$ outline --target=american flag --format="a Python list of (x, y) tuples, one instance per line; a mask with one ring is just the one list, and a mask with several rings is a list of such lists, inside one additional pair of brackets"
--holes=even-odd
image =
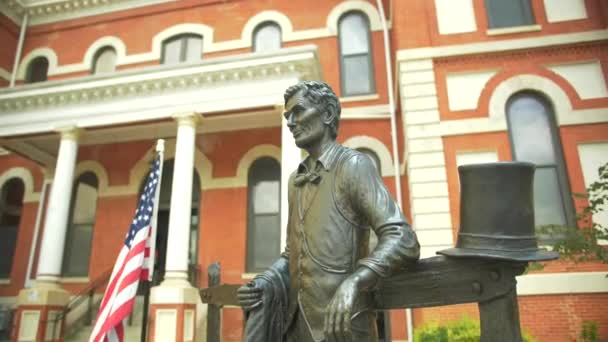
[(161, 159), (159, 153), (153, 162), (135, 214), (114, 267), (100, 307), (98, 315), (89, 342), (107, 341), (111, 342), (124, 341), (126, 323), (129, 315), (132, 311), (138, 286), (140, 280), (149, 281), (153, 270), (153, 257), (151, 257), (151, 247), (153, 243), (152, 225), (156, 193), (160, 179), (160, 169)]

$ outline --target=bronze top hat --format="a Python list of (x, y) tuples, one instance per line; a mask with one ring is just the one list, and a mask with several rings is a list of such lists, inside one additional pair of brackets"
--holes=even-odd
[(538, 248), (535, 232), (533, 198), (533, 180), (535, 168), (534, 164), (522, 162), (501, 162), (493, 163), (468, 165), (458, 167), (461, 189), (460, 206), (461, 222), (456, 247), (436, 252), (451, 257), (472, 257), (496, 259), (515, 261), (536, 261), (557, 259), (558, 253)]

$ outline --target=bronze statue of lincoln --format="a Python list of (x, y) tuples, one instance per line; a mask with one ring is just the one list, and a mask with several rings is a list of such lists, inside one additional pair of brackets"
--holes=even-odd
[[(248, 316), (245, 334), (246, 341), (300, 341), (378, 341), (374, 312), (370, 308), (371, 291), (382, 285), (383, 280), (419, 259), (419, 245), (415, 235), (388, 191), (369, 157), (361, 153), (342, 146), (336, 142), (341, 110), (337, 96), (327, 84), (319, 82), (303, 82), (286, 89), (284, 117), (298, 147), (309, 153), (289, 179), (288, 189), (289, 213), (286, 248), (279, 259), (266, 271), (238, 290), (238, 300)], [(379, 237), (376, 247), (370, 251), (369, 244), (370, 229)]]

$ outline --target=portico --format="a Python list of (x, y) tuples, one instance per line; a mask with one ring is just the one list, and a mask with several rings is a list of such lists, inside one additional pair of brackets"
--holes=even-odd
[[(71, 213), (70, 205), (77, 173), (87, 169), (96, 174), (99, 181), (97, 191), (99, 210), (111, 210), (110, 200), (119, 199), (130, 206), (131, 198), (137, 195), (155, 138), (169, 139), (167, 155), (174, 159), (164, 281), (152, 289), (150, 317), (149, 336), (151, 341), (199, 340), (205, 311), (196, 291), (188, 278), (192, 193), (207, 187), (220, 187), (225, 180), (214, 177), (210, 162), (197, 145), (197, 136), (208, 133), (281, 126), (282, 92), (300, 79), (321, 79), (316, 47), (300, 47), (281, 50), (271, 55), (250, 54), (185, 65), (152, 67), (105, 76), (98, 76), (30, 85), (0, 91), (1, 113), (4, 123), (0, 130), (0, 145), (37, 163), (53, 175), (50, 196), (38, 203), (47, 207), (39, 245), (32, 243), (32, 253), (39, 249), (34, 287), (22, 289), (19, 295), (14, 340), (47, 340), (54, 331), (58, 337), (62, 332), (39, 323), (52, 320), (66, 307), (74, 288), (82, 288), (99, 278), (115, 260), (114, 250), (118, 249), (126, 227), (115, 227), (116, 222), (95, 222), (95, 234), (108, 234), (106, 247), (91, 250), (91, 263), (99, 264), (102, 257), (106, 266), (93, 268), (86, 278), (68, 280), (62, 273), (65, 240)], [(120, 147), (122, 143), (140, 146), (140, 161), (133, 168), (116, 175), (109, 174), (94, 158), (120, 164)], [(289, 135), (283, 134), (282, 158), (288, 164), (282, 174), (286, 178), (299, 160), (299, 151), (289, 140)], [(95, 154), (96, 146), (118, 148), (112, 156)], [(200, 176), (199, 189), (193, 188), (193, 170)], [(78, 164), (81, 149), (85, 150), (87, 165)], [(57, 325), (70, 324), (71, 319)], [(111, 228), (113, 233), (100, 231)]]

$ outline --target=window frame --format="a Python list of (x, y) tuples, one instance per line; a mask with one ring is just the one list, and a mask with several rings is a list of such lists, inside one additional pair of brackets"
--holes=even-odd
[[(93, 75), (105, 74), (109, 74), (115, 72), (116, 72), (117, 66), (117, 59), (118, 57), (116, 49), (112, 46), (111, 45), (107, 45), (102, 47), (97, 50), (94, 56), (91, 71)], [(106, 72), (100, 73), (97, 71), (98, 67), (99, 60), (100, 58), (106, 51), (113, 51), (115, 58), (115, 60), (113, 66), (113, 70), (110, 72)]]
[[(204, 49), (203, 41), (204, 43), (204, 36), (196, 33), (182, 33), (169, 37), (162, 41), (161, 48), (161, 64), (166, 65), (171, 65), (184, 63), (189, 62), (195, 62), (187, 60), (188, 44), (188, 38), (199, 38), (201, 41), (201, 49), (199, 57), (199, 60), (202, 59)], [(169, 43), (180, 40), (179, 61), (175, 63), (171, 64), (167, 64), (165, 59), (167, 46)]]
[(518, 1), (521, 5), (523, 9), (522, 18), (523, 24), (519, 24), (504, 26), (497, 26), (493, 25), (497, 18), (496, 15), (492, 9), (493, 5), (493, 1), (506, 1), (504, 0), (484, 0), (484, 3), (487, 20), (487, 25), (488, 29), (493, 30), (505, 29), (525, 26), (536, 25), (536, 19), (532, 5), (531, 0), (510, 0), (513, 1)]
[[(49, 61), (46, 57), (42, 56), (38, 56), (29, 62), (26, 70), (25, 81), (26, 84), (31, 84), (35, 83), (44, 82), (48, 80)], [(46, 64), (46, 69), (44, 75), (44, 79), (36, 80), (33, 79), (34, 75), (34, 66), (38, 63), (40, 63), (44, 61)]]
[[(524, 90), (511, 94), (505, 104), (505, 110), (510, 147), (512, 152), (512, 160), (517, 161), (515, 145), (515, 140), (513, 137), (511, 112), (510, 111), (510, 106), (519, 96), (529, 96), (535, 98), (545, 109), (549, 125), (548, 129), (551, 133), (552, 149), (555, 157), (554, 164), (534, 164), (537, 169), (555, 168), (558, 182), (558, 188), (563, 199), (561, 205), (566, 223), (570, 227), (577, 227), (577, 223), (571, 189), (566, 167), (561, 140), (559, 133), (559, 128), (556, 118), (555, 107), (551, 101), (547, 96), (540, 92), (532, 90)], [(547, 242), (551, 242), (548, 238), (540, 236), (541, 240)]]
[[(374, 94), (377, 92), (374, 68), (372, 45), (371, 26), (369, 18), (364, 12), (357, 10), (349, 11), (340, 16), (338, 23), (338, 52), (340, 71), (340, 83), (341, 97), (347, 97), (362, 96)], [(356, 15), (360, 16), (364, 19), (368, 45), (367, 53), (361, 53), (346, 55), (343, 54), (341, 40), (343, 36), (341, 26), (342, 21), (350, 15)], [(370, 89), (369, 92), (353, 93), (347, 93), (345, 87), (346, 81), (345, 62), (344, 64), (345, 57), (356, 57), (363, 56), (367, 54), (367, 60), (369, 64), (369, 68), (368, 77)]]
[[(254, 234), (256, 229), (255, 224), (255, 219), (259, 216), (278, 216), (278, 223), (276, 229), (278, 248), (278, 256), (280, 255), (281, 223), (280, 224), (281, 212), (281, 164), (275, 159), (268, 156), (263, 156), (258, 158), (250, 165), (248, 173), (247, 194), (246, 238), (245, 267), (245, 273), (257, 273), (263, 271), (265, 267), (255, 268), (255, 255)], [(255, 185), (259, 182), (268, 180), (278, 181), (279, 185), (278, 196), (278, 211), (275, 213), (256, 214), (254, 211), (254, 200), (253, 192)], [(259, 178), (255, 179), (253, 173), (257, 164), (263, 163), (269, 163), (268, 165), (275, 164), (271, 166), (275, 168), (276, 174), (261, 175)]]
[(271, 26), (277, 28), (279, 35), (279, 48), (280, 50), (283, 46), (283, 42), (282, 29), (280, 25), (274, 21), (264, 21), (256, 26), (252, 34), (252, 52), (269, 52), (274, 51), (276, 50), (264, 51), (259, 51), (257, 50), (256, 41), (256, 36), (259, 32), (261, 30), (266, 27)]
[[(97, 211), (99, 203), (99, 177), (93, 171), (84, 171), (76, 179), (73, 186), (70, 207), (66, 231), (64, 246), (64, 250), (62, 259), (61, 272), (61, 277), (71, 278), (88, 277), (90, 272), (90, 268), (92, 245), (94, 231), (97, 215)], [(71, 256), (72, 252), (70, 244), (73, 238), (70, 234), (74, 233), (74, 226), (90, 225), (91, 233), (90, 235), (91, 243), (89, 247), (89, 254), (87, 268), (87, 274), (78, 274), (73, 272), (69, 272), (66, 262), (67, 258)], [(95, 202), (95, 214), (92, 222), (74, 224), (74, 213), (78, 199), (77, 196), (78, 186), (81, 182), (92, 186), (81, 179), (89, 175), (94, 176), (96, 193)]]

